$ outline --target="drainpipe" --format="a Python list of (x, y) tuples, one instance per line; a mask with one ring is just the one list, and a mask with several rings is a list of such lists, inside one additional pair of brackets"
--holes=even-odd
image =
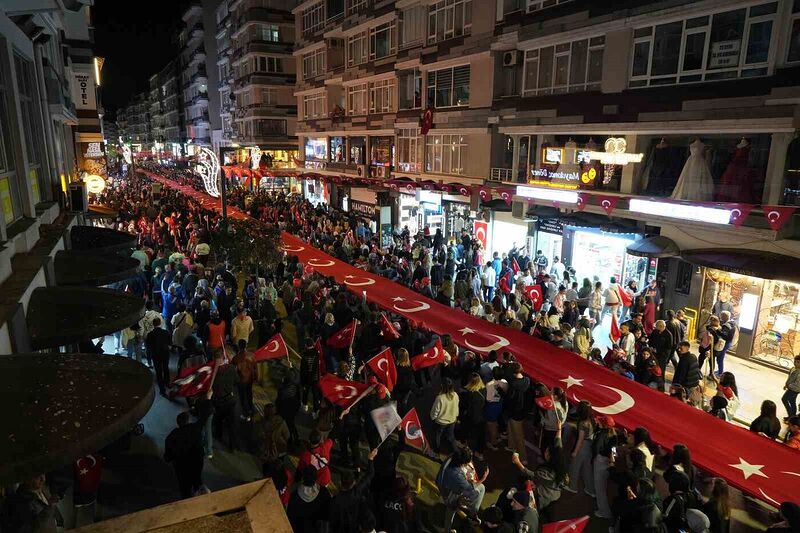
[(46, 89), (43, 66), (43, 57), (42, 50), (43, 46), (42, 33), (34, 41), (34, 47), (35, 69), (39, 90), (41, 119), (43, 123), (43, 128), (45, 137), (44, 142), (44, 149), (48, 166), (50, 170), (49, 191), (44, 191), (40, 190), (40, 202), (47, 201), (52, 197), (55, 185), (59, 179), (56, 161), (55, 160), (55, 144), (53, 130), (53, 122), (50, 118), (49, 105), (47, 100)]

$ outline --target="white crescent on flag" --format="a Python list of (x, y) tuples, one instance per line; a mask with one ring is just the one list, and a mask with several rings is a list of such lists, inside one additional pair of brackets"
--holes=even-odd
[(458, 331), (463, 335), (463, 344), (474, 350), (485, 353), (505, 347), (509, 346), (509, 341), (504, 337), (492, 334), (484, 333), (484, 335), (493, 337), (497, 340), (493, 343), (485, 346), (481, 346), (473, 344), (468, 340), (467, 335), (475, 332), (476, 331), (468, 327), (465, 327)]
[(418, 305), (411, 307), (407, 307), (399, 306), (397, 303), (393, 304), (393, 308), (399, 312), (408, 313), (414, 313), (430, 309), (430, 304), (417, 300), (407, 300), (402, 297), (396, 297), (391, 299), (394, 302), (412, 301), (417, 303)]

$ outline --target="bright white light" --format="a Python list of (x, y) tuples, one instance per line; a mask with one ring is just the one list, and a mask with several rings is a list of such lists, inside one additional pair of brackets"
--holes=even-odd
[(516, 195), (528, 198), (543, 200), (553, 201), (561, 203), (567, 203), (576, 204), (578, 201), (578, 193), (574, 191), (549, 189), (525, 186), (517, 186)]
[(738, 322), (740, 328), (752, 331), (753, 327), (754, 327), (758, 301), (758, 296), (751, 293), (743, 293), (740, 308), (740, 313)]
[(726, 209), (674, 203), (635, 199), (629, 200), (629, 211), (664, 217), (720, 224), (729, 224), (731, 217), (731, 211)]
[(218, 184), (220, 168), (218, 159), (215, 153), (206, 147), (201, 147), (198, 159), (197, 171), (203, 179), (204, 185), (206, 190), (209, 195), (216, 198), (220, 196), (218, 188)]
[(131, 147), (124, 143), (122, 147), (123, 157), (125, 161), (128, 165), (132, 164), (132, 156)]

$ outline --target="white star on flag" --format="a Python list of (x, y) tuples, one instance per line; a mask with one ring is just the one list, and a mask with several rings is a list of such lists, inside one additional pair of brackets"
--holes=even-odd
[(475, 333), (473, 332), (475, 331), (468, 327), (466, 327), (459, 330), (459, 332), (463, 334), (462, 335), (470, 334), (471, 333)]
[(744, 476), (745, 480), (749, 479), (753, 475), (760, 476), (766, 478), (770, 478), (760, 470), (765, 466), (763, 465), (759, 465), (751, 464), (746, 461), (740, 457), (740, 464), (730, 464), (729, 466), (741, 470)]
[(88, 474), (88, 470), (86, 469), (81, 469), (79, 473), (81, 474), (79, 475), (84, 475)]
[(404, 298), (402, 297), (395, 297), (391, 299), (396, 302), (399, 301), (404, 301)]
[(566, 385), (566, 389), (568, 389), (572, 386), (575, 385), (582, 386), (582, 381), (583, 383), (584, 379), (579, 379), (571, 377), (573, 376), (569, 376), (565, 379), (561, 379), (560, 381), (564, 382)]

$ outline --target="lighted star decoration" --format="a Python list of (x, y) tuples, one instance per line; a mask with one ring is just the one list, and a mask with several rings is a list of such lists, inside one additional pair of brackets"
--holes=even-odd
[(216, 198), (220, 196), (218, 188), (218, 180), (220, 169), (218, 158), (214, 152), (206, 147), (202, 147), (198, 158), (197, 171), (203, 180), (206, 191), (209, 195)]
[(744, 476), (745, 480), (754, 475), (766, 478), (770, 478), (760, 470), (765, 466), (763, 465), (757, 465), (748, 463), (747, 461), (740, 457), (739, 460), (739, 464), (730, 464), (731, 467), (741, 470)]

